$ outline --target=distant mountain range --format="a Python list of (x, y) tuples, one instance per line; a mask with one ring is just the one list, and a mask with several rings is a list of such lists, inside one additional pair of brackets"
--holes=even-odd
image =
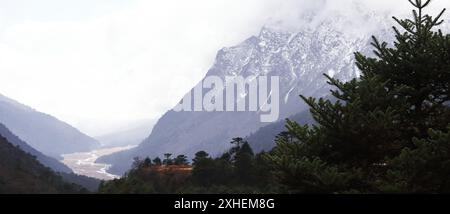
[(140, 144), (148, 135), (151, 131), (156, 121), (150, 120), (143, 120), (145, 121), (140, 121), (127, 125), (127, 127), (109, 134), (104, 135), (95, 137), (101, 144), (102, 148), (109, 147), (115, 147), (132, 146)]
[[(352, 17), (338, 14), (328, 14), (329, 17), (319, 19), (313, 14), (305, 15), (305, 22), (311, 22), (316, 24), (295, 31), (274, 27), (264, 27), (257, 36), (253, 36), (236, 46), (222, 49), (218, 53), (214, 64), (204, 77), (217, 76), (223, 79), (230, 76), (234, 77), (241, 76), (245, 78), (251, 76), (278, 76), (280, 80), (280, 120), (291, 117), (307, 110), (307, 106), (300, 99), (298, 95), (321, 97), (328, 95), (330, 88), (326, 83), (325, 74), (346, 81), (359, 76), (359, 71), (355, 64), (354, 57), (354, 52), (358, 51), (367, 54), (371, 54), (371, 35), (376, 35), (382, 40), (387, 41), (391, 40), (389, 29), (385, 18), (380, 18), (377, 14), (361, 12), (359, 22), (375, 23), (382, 28), (371, 30), (352, 29)], [(213, 155), (219, 155), (230, 147), (229, 143), (232, 138), (250, 136), (249, 140), (254, 140), (251, 135), (269, 124), (260, 122), (261, 112), (185, 112), (177, 112), (171, 109), (159, 119), (150, 135), (136, 148), (126, 151), (99, 158), (97, 162), (103, 162), (113, 164), (109, 171), (116, 174), (121, 174), (129, 168), (134, 157), (162, 157), (164, 153), (185, 154), (192, 157), (194, 153), (200, 150), (204, 150)], [(267, 138), (271, 142), (265, 142), (263, 146), (258, 142), (252, 142), (257, 149), (269, 150), (272, 146), (275, 135)], [(277, 127), (268, 128), (274, 132), (282, 129), (283, 122), (279, 122)], [(303, 117), (302, 121), (309, 121)], [(193, 88), (190, 93), (195, 93)]]
[(98, 141), (84, 134), (75, 128), (66, 123), (61, 121), (50, 115), (39, 112), (18, 102), (4, 96), (0, 94), (0, 122), (5, 126), (13, 133), (22, 140), (38, 151), (48, 156), (60, 159), (62, 154), (89, 151), (99, 147), (100, 145)]

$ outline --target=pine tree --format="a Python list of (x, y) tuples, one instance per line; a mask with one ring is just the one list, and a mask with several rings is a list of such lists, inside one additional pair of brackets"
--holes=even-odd
[(389, 166), (389, 170), (387, 171), (386, 178), (379, 183), (380, 188), (385, 192), (432, 193), (446, 193), (450, 192), (450, 124), (446, 132), (431, 129), (428, 131), (429, 137), (425, 139), (412, 139), (415, 146), (415, 149), (405, 148), (400, 155), (388, 161)]
[(170, 153), (165, 153), (164, 156), (165, 157), (163, 161), (163, 164), (166, 165), (172, 165), (173, 161), (170, 157), (171, 157), (172, 154)]
[(216, 169), (214, 165), (214, 161), (210, 156), (209, 158), (209, 154), (204, 151), (200, 151), (195, 154), (195, 158), (193, 160), (193, 168), (192, 175), (194, 182), (195, 183), (199, 185), (208, 187), (213, 184), (214, 184), (215, 180), (214, 176), (216, 171)]
[[(443, 9), (435, 18), (428, 15), (424, 14), (424, 8), (430, 4), (431, 0), (422, 1), (418, 0), (413, 1), (409, 0), (412, 5), (416, 8), (413, 12), (413, 19), (408, 19), (400, 20), (394, 17), (392, 18), (402, 27), (402, 31), (393, 26), (396, 38), (394, 43), (394, 47), (390, 48), (386, 42), (379, 42), (374, 36), (373, 43), (377, 59), (366, 57), (359, 53), (356, 54), (357, 65), (365, 76), (372, 76), (377, 75), (383, 81), (387, 81), (386, 88), (390, 90), (401, 88), (399, 96), (405, 97), (408, 105), (408, 112), (402, 115), (403, 128), (411, 132), (416, 135), (426, 136), (429, 126), (439, 130), (444, 130), (450, 121), (450, 117), (446, 108), (443, 104), (450, 102), (450, 35), (444, 35), (441, 30), (433, 31), (434, 28), (442, 24), (444, 20), (440, 20), (446, 9)], [(442, 117), (443, 112), (448, 117)]]
[(188, 163), (187, 156), (185, 155), (178, 155), (174, 160), (174, 164), (177, 165), (187, 165)]
[(207, 152), (203, 151), (200, 151), (195, 154), (195, 158), (193, 160), (192, 159), (193, 163), (194, 166), (202, 160), (205, 160), (203, 159), (209, 158), (209, 154)]
[(146, 167), (150, 167), (152, 164), (152, 162), (150, 158), (148, 157), (146, 157), (143, 162), (143, 166)]
[(159, 157), (155, 157), (157, 158), (153, 159), (153, 163), (158, 166), (162, 165), (162, 161)]
[(248, 185), (254, 183), (255, 171), (254, 154), (252, 149), (248, 143), (249, 142), (243, 142), (241, 146), (237, 150), (234, 159), (234, 164), (236, 172), (236, 175), (238, 179), (240, 184), (244, 184)]
[[(395, 166), (399, 158), (410, 150), (420, 148), (420, 141), (412, 139), (428, 139), (430, 127), (437, 131), (445, 131), (450, 121), (449, 99), (450, 75), (450, 36), (438, 31), (433, 31), (435, 27), (441, 24), (440, 18), (444, 12), (443, 10), (436, 18), (424, 14), (424, 9), (431, 1), (414, 0), (415, 2), (410, 1), (415, 8), (412, 19), (401, 20), (394, 18), (403, 30), (393, 27), (397, 38), (392, 48), (385, 42), (381, 43), (373, 36), (373, 42), (376, 58), (367, 57), (359, 53), (355, 53), (356, 63), (362, 74), (359, 78), (345, 83), (325, 75), (329, 84), (337, 88), (330, 93), (338, 100), (334, 102), (329, 100), (301, 97), (310, 106), (313, 117), (318, 125), (303, 126), (288, 120), (286, 126), (289, 131), (277, 137), (277, 147), (267, 157), (273, 164), (275, 175), (292, 192), (378, 192), (388, 190), (385, 185), (389, 174), (405, 168)], [(439, 160), (450, 161), (448, 157)]]

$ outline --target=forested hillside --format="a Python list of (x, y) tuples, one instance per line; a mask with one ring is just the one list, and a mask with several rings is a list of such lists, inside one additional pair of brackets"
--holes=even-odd
[(35, 157), (21, 150), (20, 147), (17, 147), (8, 142), (4, 137), (0, 136), (0, 193), (15, 193), (13, 194), (23, 193), (87, 193), (87, 190), (77, 185), (64, 182), (62, 178), (53, 172), (51, 169), (44, 166), (37, 161)]

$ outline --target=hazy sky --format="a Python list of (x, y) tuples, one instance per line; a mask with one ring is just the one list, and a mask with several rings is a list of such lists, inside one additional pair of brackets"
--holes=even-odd
[[(252, 35), (258, 34), (261, 27), (266, 23), (281, 20), (295, 25), (295, 21), (301, 11), (311, 7), (321, 9), (326, 1), (306, 0), (108, 0), (0, 0), (0, 93), (15, 99), (40, 111), (51, 114), (94, 136), (108, 132), (133, 121), (158, 117), (176, 104), (179, 100), (194, 84), (200, 80), (214, 61), (215, 54), (220, 48), (237, 44)], [(410, 7), (403, 1), (384, 0), (380, 1), (366, 0), (365, 3), (375, 10), (409, 11)], [(329, 0), (325, 7), (345, 10), (352, 0)], [(435, 7), (449, 4), (447, 0), (435, 0)]]

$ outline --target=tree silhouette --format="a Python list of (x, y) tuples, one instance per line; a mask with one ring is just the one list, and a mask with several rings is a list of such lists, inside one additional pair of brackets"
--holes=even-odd
[(200, 151), (196, 153), (194, 158), (193, 161), (192, 159), (193, 163), (194, 166), (202, 160), (208, 158), (209, 158), (209, 154), (207, 152), (203, 151)]
[(187, 156), (185, 155), (178, 155), (174, 160), (175, 165), (187, 165), (188, 163)]
[(165, 160), (164, 158), (163, 164), (167, 165), (171, 165), (172, 163), (172, 159), (170, 158), (172, 154), (170, 153), (166, 153), (164, 154)]
[(157, 158), (153, 159), (153, 163), (158, 166), (162, 165), (162, 162), (160, 158), (159, 157), (155, 157)]
[(150, 158), (148, 157), (146, 157), (143, 162), (143, 166), (146, 167), (150, 167), (152, 164), (152, 162)]

